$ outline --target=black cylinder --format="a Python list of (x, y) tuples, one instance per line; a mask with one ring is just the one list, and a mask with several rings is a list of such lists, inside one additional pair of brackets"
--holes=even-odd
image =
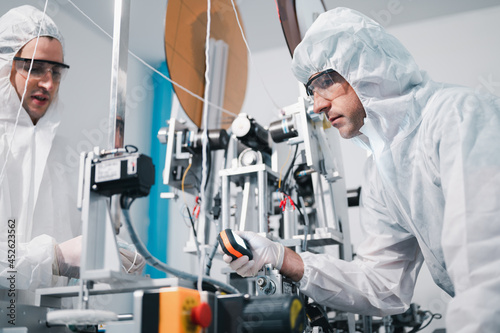
[(297, 295), (283, 295), (275, 296), (262, 296), (249, 298), (243, 308), (242, 320), (241, 327), (243, 332), (251, 333), (255, 332), (262, 333), (302, 333), (305, 328), (305, 312), (303, 304)]
[[(221, 129), (217, 129), (215, 130), (208, 130), (207, 133), (209, 145), (210, 150), (212, 151), (217, 150), (226, 149), (229, 141), (229, 136), (226, 131), (227, 130)], [(199, 132), (198, 135), (198, 140), (197, 144), (202, 147), (202, 142), (203, 132)]]
[(244, 144), (248, 147), (270, 154), (271, 150), (268, 138), (269, 134), (267, 130), (259, 124), (254, 119), (243, 113), (240, 113), (233, 122), (231, 128), (234, 135)]
[(295, 124), (294, 119), (291, 115), (290, 117), (286, 118), (273, 122), (269, 126), (269, 131), (274, 142), (276, 143), (280, 143), (290, 138), (297, 137), (298, 133)]
[[(199, 153), (202, 151), (203, 143), (203, 130), (191, 131), (185, 130), (183, 136), (182, 147), (193, 153)], [(216, 129), (207, 131), (208, 141), (208, 149), (211, 151), (221, 150), (226, 149), (229, 141), (229, 136), (225, 129)]]

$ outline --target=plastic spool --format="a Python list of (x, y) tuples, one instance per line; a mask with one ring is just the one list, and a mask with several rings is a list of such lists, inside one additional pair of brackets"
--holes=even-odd
[[(175, 81), (199, 96), (204, 96), (205, 81), (204, 77), (205, 67), (205, 42), (204, 37), (206, 33), (207, 1), (200, 1), (168, 0), (167, 5), (165, 24), (165, 49), (166, 61), (171, 78)], [(224, 99), (222, 107), (231, 112), (238, 114), (242, 107), (246, 92), (248, 71), (247, 50), (237, 23), (236, 17), (230, 2), (226, 0), (213, 0), (211, 7), (211, 38), (224, 41), (228, 46), (228, 53)], [(202, 128), (203, 108), (203, 103), (175, 85), (174, 90), (184, 111), (196, 126)], [(223, 115), (220, 124), (215, 124), (216, 128), (220, 127), (226, 129), (235, 116)]]
[(61, 310), (51, 311), (47, 313), (47, 325), (94, 325), (101, 324), (112, 321), (117, 321), (118, 317), (116, 313), (110, 311), (100, 310), (81, 310), (74, 309), (70, 310)]

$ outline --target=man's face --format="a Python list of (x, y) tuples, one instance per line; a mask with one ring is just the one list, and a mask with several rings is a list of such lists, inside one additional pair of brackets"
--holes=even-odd
[(309, 87), (314, 99), (314, 112), (319, 113), (324, 112), (326, 117), (334, 127), (338, 129), (341, 136), (346, 139), (352, 138), (361, 134), (359, 130), (363, 126), (366, 115), (365, 111), (357, 95), (354, 90), (346, 80), (338, 73), (332, 71), (327, 73), (317, 73), (312, 75), (309, 81), (311, 83)]
[[(33, 123), (36, 124), (40, 118), (44, 116), (48, 108), (56, 96), (59, 88), (59, 81), (53, 81), (53, 73), (49, 71), (41, 78), (30, 77), (24, 97), (23, 106), (29, 115)], [(61, 43), (57, 39), (46, 37), (40, 37), (36, 51), (35, 59), (51, 61), (61, 63), (63, 62), (63, 52)], [(16, 70), (16, 61), (14, 61), (12, 67), (10, 80), (18, 95), (21, 101), (23, 95), (26, 83), (26, 78)], [(35, 50), (36, 38), (26, 44), (16, 56), (23, 58), (31, 59)]]

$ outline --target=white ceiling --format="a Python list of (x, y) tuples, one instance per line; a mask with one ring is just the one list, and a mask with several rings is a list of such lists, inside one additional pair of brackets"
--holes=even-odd
[[(385, 26), (390, 25), (397, 25), (449, 15), (500, 5), (499, 0), (476, 0), (472, 1), (468, 0), (419, 0), (417, 1), (409, 0), (324, 0), (323, 1), (328, 10), (337, 7), (349, 7), (362, 12), (366, 15), (378, 21)], [(391, 17), (388, 20), (390, 24), (385, 23), (387, 15)]]

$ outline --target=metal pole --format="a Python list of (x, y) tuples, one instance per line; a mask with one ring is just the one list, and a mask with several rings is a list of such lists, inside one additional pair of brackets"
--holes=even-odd
[(129, 33), (130, 5), (130, 0), (115, 0), (114, 19), (113, 44), (112, 59), (111, 84), (110, 109), (109, 117), (108, 146), (110, 149), (115, 148), (123, 148), (123, 144), (125, 120), (126, 98), (127, 76), (128, 49)]
[(260, 170), (257, 172), (258, 184), (258, 207), (259, 219), (258, 217), (259, 226), (258, 228), (260, 233), (266, 233), (267, 235), (268, 229), (268, 211), (267, 190), (266, 192), (267, 186), (267, 170)]

